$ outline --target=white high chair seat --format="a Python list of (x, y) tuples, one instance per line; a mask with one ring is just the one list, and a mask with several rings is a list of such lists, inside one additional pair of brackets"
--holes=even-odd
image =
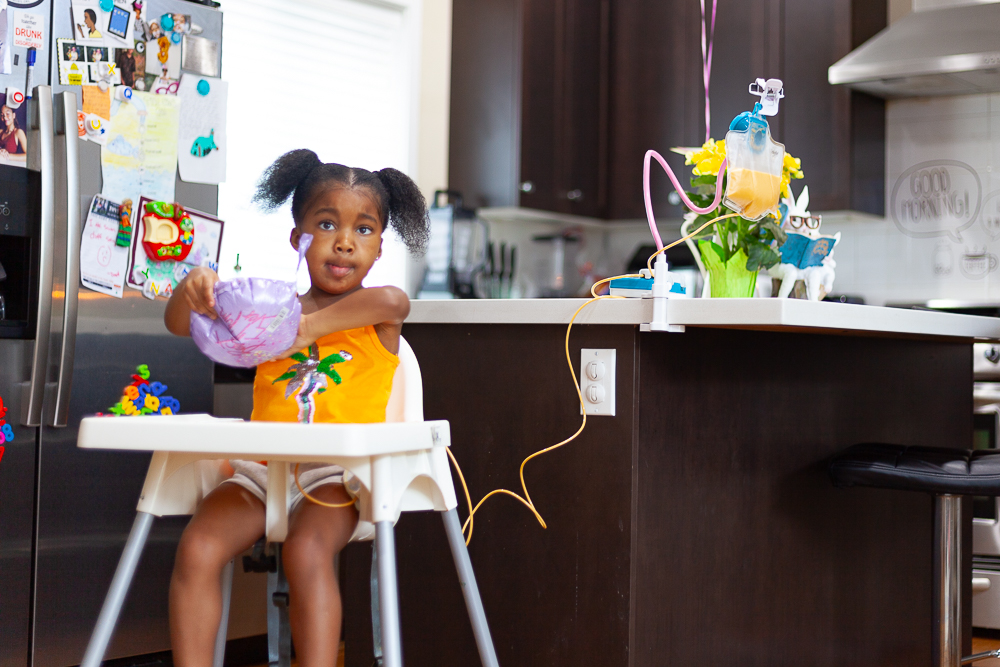
[[(375, 537), (378, 568), (378, 585), (385, 667), (402, 666), (392, 529), (401, 512), (431, 510), (442, 512), (483, 664), (492, 667), (498, 665), (457, 516), (457, 501), (445, 448), (451, 445), (448, 421), (423, 421), (422, 386), (418, 362), (409, 345), (401, 337), (397, 368), (387, 409), (387, 423), (368, 424), (305, 424), (222, 419), (202, 414), (129, 418), (92, 417), (81, 420), (78, 443), (79, 448), (154, 452), (137, 508), (137, 517), (86, 652), (81, 667), (100, 666), (154, 517), (192, 514), (201, 500), (226, 479), (226, 459), (265, 460), (269, 463), (266, 496), (266, 540), (281, 543), (287, 535), (291, 490), (289, 471), (296, 462), (332, 462), (346, 469), (345, 483), (358, 500), (359, 522), (351, 541)], [(228, 610), (228, 591), (223, 590), (224, 610), (216, 648), (216, 667), (221, 667)]]

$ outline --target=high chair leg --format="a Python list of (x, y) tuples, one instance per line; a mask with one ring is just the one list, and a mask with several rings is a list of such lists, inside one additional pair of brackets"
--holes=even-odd
[(283, 569), (281, 543), (272, 543), (271, 547), (274, 551), (275, 559), (275, 572), (268, 572), (268, 610), (267, 615), (268, 637), (269, 663), (270, 667), (290, 667), (291, 645), (290, 627), (288, 614), (289, 594), (288, 583)]
[(498, 667), (498, 662), (479, 592), (457, 513), (457, 509), (454, 508), (442, 513), (443, 521), (470, 619), (483, 667)]
[(376, 523), (376, 546), (378, 562), (378, 583), (383, 654), (383, 667), (402, 667), (401, 639), (395, 559), (393, 521), (381, 521)]
[(231, 560), (225, 567), (221, 576), (222, 602), (222, 610), (219, 629), (217, 634), (213, 662), (213, 667), (223, 667), (227, 636), (229, 615), (230, 611), (231, 595), (234, 572), (234, 560)]
[(99, 667), (105, 654), (126, 597), (154, 519), (154, 515), (138, 511), (112, 581), (80, 667)]

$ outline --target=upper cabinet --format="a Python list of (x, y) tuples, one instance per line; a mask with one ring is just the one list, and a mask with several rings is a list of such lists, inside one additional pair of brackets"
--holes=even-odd
[[(450, 183), (475, 206), (513, 206), (612, 219), (643, 218), (642, 157), (649, 148), (660, 151), (686, 184), (687, 172), (681, 156), (669, 154), (670, 147), (701, 145), (706, 133), (700, 38), (700, 7), (694, 0), (454, 0)], [(878, 214), (884, 213), (884, 106), (881, 100), (827, 84), (827, 67), (886, 25), (886, 3), (857, 0), (719, 0), (711, 84), (711, 136), (722, 140), (734, 115), (750, 109), (757, 98), (746, 90), (755, 77), (782, 78), (786, 96), (771, 123), (773, 137), (803, 162), (813, 211), (853, 209)], [(657, 168), (654, 172), (654, 205), (660, 217), (679, 217), (683, 209), (668, 203), (669, 185)]]

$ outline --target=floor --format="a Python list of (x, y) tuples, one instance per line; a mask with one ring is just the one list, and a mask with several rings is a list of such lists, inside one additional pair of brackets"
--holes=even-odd
[[(972, 650), (973, 654), (991, 650), (1000, 649), (1000, 639), (996, 638), (973, 637)], [(975, 667), (1000, 667), (1000, 659), (994, 658), (990, 658), (970, 663)]]

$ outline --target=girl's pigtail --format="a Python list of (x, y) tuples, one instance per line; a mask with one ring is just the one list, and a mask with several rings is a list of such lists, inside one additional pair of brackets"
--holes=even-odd
[(279, 207), (291, 197), (301, 183), (305, 181), (314, 168), (322, 164), (316, 153), (307, 149), (298, 149), (289, 152), (278, 158), (264, 173), (258, 183), (253, 200), (266, 210), (271, 210)]
[(414, 181), (400, 171), (392, 168), (386, 168), (374, 173), (388, 192), (388, 225), (400, 236), (410, 253), (420, 256), (424, 253), (430, 235), (428, 214), (425, 199)]

